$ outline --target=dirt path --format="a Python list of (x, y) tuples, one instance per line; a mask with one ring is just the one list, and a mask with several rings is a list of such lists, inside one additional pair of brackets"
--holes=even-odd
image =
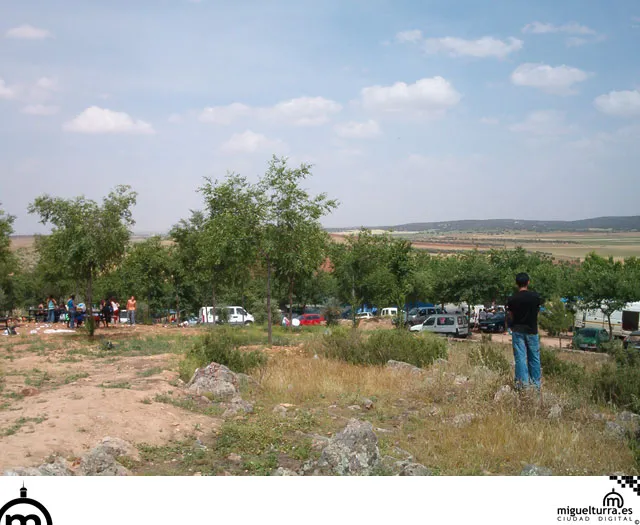
[[(172, 354), (97, 358), (69, 353), (65, 350), (33, 352), (31, 344), (39, 345), (35, 334), (9, 349), (0, 347), (1, 366), (5, 376), (0, 398), (0, 471), (10, 467), (38, 465), (51, 454), (58, 454), (68, 458), (78, 457), (106, 436), (118, 437), (133, 443), (163, 444), (171, 440), (210, 432), (219, 426), (220, 420), (160, 402), (152, 402), (157, 395), (176, 391), (178, 375), (175, 371), (178, 355)], [(61, 333), (53, 337), (65, 337)]]

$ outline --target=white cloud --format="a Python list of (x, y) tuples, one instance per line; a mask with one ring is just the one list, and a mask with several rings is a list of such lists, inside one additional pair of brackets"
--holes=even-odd
[(122, 112), (117, 112), (93, 106), (88, 108), (75, 118), (62, 126), (65, 131), (89, 134), (154, 134), (155, 130), (150, 124), (140, 120), (134, 120), (129, 114)]
[(382, 134), (379, 124), (374, 120), (369, 120), (364, 122), (347, 122), (336, 125), (334, 129), (337, 135), (342, 138), (353, 139), (367, 139), (376, 137)]
[(28, 105), (23, 108), (22, 112), (29, 115), (40, 116), (49, 116), (57, 114), (59, 111), (59, 106), (47, 105), (36, 104), (34, 105)]
[(18, 27), (13, 28), (8, 30), (5, 36), (8, 38), (19, 39), (39, 40), (53, 37), (49, 31), (26, 24)]
[(0, 80), (0, 99), (11, 99), (15, 98), (17, 93), (16, 88), (8, 85), (5, 82), (1, 77)]
[(601, 95), (594, 100), (595, 107), (601, 112), (610, 116), (625, 117), (633, 117), (640, 116), (640, 91), (636, 90), (630, 91), (613, 91), (607, 94)]
[(282, 141), (269, 139), (264, 135), (248, 130), (244, 132), (232, 135), (230, 139), (222, 144), (220, 149), (223, 153), (230, 154), (248, 154), (269, 149), (274, 150), (282, 149), (284, 145)]
[(491, 117), (482, 117), (480, 120), (481, 123), (488, 125), (498, 125), (500, 121), (499, 120), (499, 119)]
[(252, 110), (249, 106), (239, 103), (232, 103), (232, 104), (225, 106), (206, 107), (199, 116), (199, 120), (203, 122), (225, 125), (229, 125), (239, 118), (250, 114)]
[(167, 119), (169, 123), (174, 124), (179, 124), (183, 122), (183, 116), (177, 113), (175, 113), (170, 115)]
[(579, 47), (585, 45), (589, 43), (589, 40), (586, 39), (581, 37), (568, 37), (566, 41), (568, 47)]
[(504, 58), (511, 53), (522, 49), (524, 43), (520, 40), (512, 37), (504, 41), (487, 36), (476, 40), (466, 40), (452, 37), (438, 38), (433, 38), (425, 40), (424, 45), (425, 50), (429, 53), (446, 53), (452, 56), (470, 56), (480, 58), (494, 57), (497, 58)]
[(396, 34), (396, 40), (401, 43), (417, 43), (421, 41), (423, 37), (421, 30), (407, 30), (405, 31), (401, 31)]
[(510, 127), (510, 131), (526, 133), (542, 136), (550, 136), (567, 134), (573, 132), (574, 128), (566, 123), (565, 113), (553, 110), (544, 110), (530, 113), (523, 122), (514, 125)]
[(443, 115), (446, 111), (459, 103), (461, 96), (446, 79), (439, 76), (431, 78), (425, 78), (417, 81), (413, 84), (407, 84), (403, 82), (398, 82), (390, 86), (373, 86), (362, 89), (361, 93), (363, 106), (367, 109), (398, 113), (403, 112), (423, 114), (433, 116)]
[(576, 68), (570, 67), (565, 65), (554, 67), (544, 64), (526, 63), (521, 65), (512, 73), (511, 78), (512, 83), (519, 86), (525, 86), (537, 88), (549, 93), (565, 95), (576, 93), (571, 89), (574, 84), (587, 80), (591, 74)]
[(228, 125), (242, 118), (253, 117), (287, 124), (295, 126), (317, 126), (327, 123), (333, 115), (339, 113), (343, 108), (338, 102), (321, 97), (302, 97), (280, 102), (271, 107), (252, 107), (238, 102), (223, 106), (206, 107), (200, 114), (198, 118), (203, 122), (224, 125)]
[(342, 106), (336, 102), (322, 97), (302, 97), (278, 103), (272, 108), (267, 108), (261, 111), (263, 117), (281, 120), (296, 126), (315, 126), (324, 124), (329, 121), (331, 116), (341, 111)]
[(573, 22), (561, 25), (556, 25), (548, 23), (534, 22), (527, 25), (522, 29), (523, 33), (539, 34), (562, 33), (576, 35), (597, 35), (596, 31), (586, 26)]

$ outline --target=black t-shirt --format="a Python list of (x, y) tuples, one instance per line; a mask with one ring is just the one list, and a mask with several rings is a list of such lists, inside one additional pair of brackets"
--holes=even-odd
[(516, 293), (508, 299), (507, 308), (511, 315), (511, 327), (513, 332), (529, 334), (537, 334), (538, 330), (537, 321), (539, 309), (542, 303), (541, 297), (535, 292), (524, 290)]

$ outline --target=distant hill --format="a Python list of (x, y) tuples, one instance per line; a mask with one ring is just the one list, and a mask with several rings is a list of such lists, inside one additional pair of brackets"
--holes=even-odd
[[(551, 221), (529, 220), (500, 219), (478, 220), (467, 220), (435, 222), (411, 223), (393, 226), (373, 226), (369, 229), (382, 230), (407, 231), (421, 232), (425, 231), (442, 232), (464, 231), (469, 232), (493, 232), (511, 230), (545, 232), (558, 231), (571, 232), (595, 230), (622, 231), (640, 231), (640, 216), (629, 216), (627, 217), (602, 217), (572, 221)], [(349, 230), (354, 228), (331, 228), (327, 231), (334, 232)]]

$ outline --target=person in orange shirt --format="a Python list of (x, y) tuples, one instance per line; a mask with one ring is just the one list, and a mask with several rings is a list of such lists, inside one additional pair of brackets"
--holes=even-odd
[(130, 325), (135, 325), (135, 319), (136, 301), (135, 296), (132, 295), (128, 301), (127, 302), (127, 317)]

